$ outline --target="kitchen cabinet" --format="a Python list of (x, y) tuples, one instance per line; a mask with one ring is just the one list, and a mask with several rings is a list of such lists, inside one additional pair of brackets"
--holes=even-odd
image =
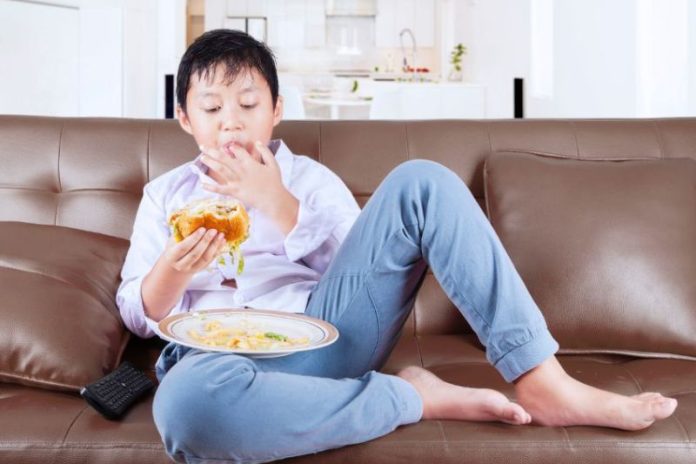
[(414, 6), (415, 15), (413, 25), (413, 31), (415, 35), (418, 47), (435, 47), (435, 1), (433, 0), (417, 1), (417, 6)]
[(227, 4), (226, 13), (228, 17), (263, 17), (267, 15), (267, 0), (227, 0)]
[[(377, 47), (387, 47), (391, 48), (400, 47), (399, 32), (405, 28), (411, 29), (414, 33), (417, 47), (433, 47), (435, 43), (435, 0), (378, 0), (377, 7), (377, 14), (375, 18), (375, 41)], [(411, 46), (407, 39), (404, 44), (407, 48)]]
[(302, 93), (307, 119), (372, 119), (395, 120), (447, 119), (483, 119), (487, 117), (486, 86), (468, 82), (438, 82), (378, 81), (368, 78), (338, 78), (332, 74), (306, 73), (279, 73), (280, 88), (293, 88)]
[[(164, 84), (162, 63), (166, 47), (158, 44), (158, 29), (149, 26), (157, 24), (158, 12), (153, 2), (135, 2), (111, 0), (88, 0), (67, 2), (62, 0), (43, 0), (34, 2), (0, 1), (0, 54), (3, 58), (2, 83), (0, 87), (0, 113), (57, 116), (139, 117), (150, 118), (162, 115), (162, 99), (158, 98), (158, 83)], [(182, 8), (176, 10), (183, 23), (185, 16), (185, 3)]]
[(413, 120), (426, 119), (478, 119), (486, 117), (486, 88), (481, 85), (465, 83), (452, 83), (446, 82), (440, 83), (380, 82), (373, 85), (370, 92), (373, 96), (370, 112), (370, 119), (409, 119)]
[(225, 16), (222, 26), (225, 28), (244, 31), (258, 40), (268, 42), (267, 7), (267, 0), (227, 0), (226, 5)]
[(324, 0), (206, 0), (206, 30), (222, 27), (229, 27), (244, 30), (241, 26), (242, 23), (246, 24), (247, 18), (266, 18), (266, 42), (270, 47), (283, 48), (317, 48), (325, 46), (325, 7)]

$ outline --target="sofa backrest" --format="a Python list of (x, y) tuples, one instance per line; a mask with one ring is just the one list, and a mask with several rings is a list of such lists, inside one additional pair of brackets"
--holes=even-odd
[[(326, 165), (344, 180), (360, 204), (364, 204), (385, 175), (398, 164), (409, 159), (422, 158), (438, 161), (455, 171), (469, 186), (477, 199), (483, 204), (483, 162), (489, 154), (498, 151), (529, 153), (581, 159), (696, 158), (696, 118), (596, 120), (483, 120), (393, 121), (285, 121), (277, 127), (274, 136), (283, 139), (295, 153), (308, 155)], [(195, 156), (198, 150), (191, 137), (180, 129), (176, 121), (96, 118), (60, 118), (2, 115), (0, 119), (0, 221), (19, 221), (40, 224), (54, 224), (128, 238), (144, 183)], [(450, 333), (468, 330), (430, 274), (419, 295), (411, 322), (416, 333)]]

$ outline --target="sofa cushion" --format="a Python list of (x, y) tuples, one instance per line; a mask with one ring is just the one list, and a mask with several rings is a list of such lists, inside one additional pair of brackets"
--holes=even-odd
[(54, 389), (73, 390), (99, 378), (117, 366), (128, 338), (114, 301), (123, 260), (128, 247), (128, 241), (100, 234), (62, 227), (13, 222), (0, 222), (0, 313), (0, 380)]
[(545, 316), (552, 333), (564, 352), (608, 352), (654, 356), (696, 356), (696, 161), (687, 159), (663, 159), (620, 161), (591, 161), (552, 158), (521, 153), (496, 153), (485, 164), (485, 182), (487, 209), (491, 222), (519, 272)]
[[(577, 426), (565, 427), (516, 426), (493, 422), (473, 422), (449, 420), (428, 420), (400, 427), (392, 433), (366, 443), (279, 461), (283, 464), (372, 463), (422, 463), (452, 464), (469, 463), (600, 464), (613, 463), (650, 464), (661, 462), (672, 464), (696, 462), (696, 448), (692, 437), (696, 436), (696, 363), (682, 360), (645, 359), (616, 355), (561, 355), (558, 362), (582, 382), (630, 396), (645, 391), (657, 391), (679, 400), (679, 407), (674, 415), (638, 432), (628, 432), (598, 427)], [(0, 383), (0, 417), (13, 417), (0, 423), (0, 462), (13, 464), (66, 463), (163, 464), (169, 462), (152, 417), (152, 393), (140, 401), (118, 421), (107, 421), (76, 395)], [(471, 387), (493, 388), (513, 399), (515, 395), (514, 385), (506, 382), (488, 362), (474, 334), (401, 336), (383, 371), (392, 373), (412, 364), (424, 366), (448, 382)], [(132, 342), (150, 344), (154, 339), (143, 341), (134, 338)]]

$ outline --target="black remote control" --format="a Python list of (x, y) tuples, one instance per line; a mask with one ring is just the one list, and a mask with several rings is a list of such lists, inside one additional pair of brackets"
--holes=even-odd
[(154, 387), (154, 383), (141, 371), (137, 369), (127, 362), (123, 362), (117, 369), (104, 377), (82, 388), (80, 394), (91, 406), (108, 419), (117, 419), (122, 416), (129, 407), (140, 397)]

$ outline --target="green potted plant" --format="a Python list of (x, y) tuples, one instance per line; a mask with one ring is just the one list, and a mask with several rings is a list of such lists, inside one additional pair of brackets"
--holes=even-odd
[(467, 53), (467, 47), (461, 43), (457, 43), (454, 47), (450, 54), (450, 63), (451, 67), (449, 75), (447, 80), (454, 81), (462, 81), (462, 56)]

